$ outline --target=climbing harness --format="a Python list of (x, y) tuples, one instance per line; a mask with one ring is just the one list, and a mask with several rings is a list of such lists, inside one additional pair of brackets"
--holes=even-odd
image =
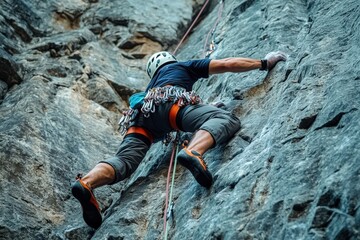
[(161, 87), (150, 89), (146, 95), (144, 99), (144, 103), (141, 110), (145, 117), (149, 117), (151, 113), (155, 113), (155, 106), (167, 102), (176, 102), (181, 107), (188, 105), (192, 105), (200, 103), (201, 101), (200, 97), (193, 91), (188, 92), (183, 88), (175, 86), (164, 86), (166, 87)]
[[(208, 58), (209, 58), (212, 53), (216, 50), (216, 46), (214, 37), (216, 28), (222, 16), (222, 14), (224, 7), (224, 0), (220, 0), (219, 2), (219, 6), (217, 14), (217, 18), (212, 28), (208, 33), (204, 44), (203, 53), (207, 59)], [(209, 36), (211, 40), (209, 45), (207, 49), (207, 47), (209, 38)], [(210, 36), (211, 34), (211, 38)]]
[(143, 113), (144, 117), (149, 117), (151, 113), (155, 113), (155, 107), (160, 104), (168, 102), (172, 102), (179, 108), (175, 109), (174, 105), (170, 110), (170, 114), (169, 118), (171, 125), (174, 130), (179, 129), (176, 125), (176, 115), (179, 109), (184, 106), (189, 105), (193, 105), (201, 103), (202, 101), (199, 95), (198, 95), (193, 91), (188, 92), (183, 88), (175, 86), (164, 86), (166, 87), (161, 87), (150, 89), (145, 96), (141, 108), (134, 109), (130, 108), (123, 112), (123, 116), (119, 122), (119, 130), (122, 135), (126, 133), (129, 128), (132, 121), (134, 121), (140, 110)]
[(133, 126), (131, 127), (127, 130), (126, 135), (133, 134), (139, 134), (143, 136), (147, 139), (148, 139), (150, 143), (152, 143), (154, 139), (153, 138), (152, 134), (145, 128), (137, 126)]
[[(177, 156), (179, 145), (179, 141), (180, 135), (179, 131), (177, 131), (175, 137), (172, 142), (173, 144), (173, 148), (171, 157), (167, 176), (166, 191), (165, 205), (164, 214), (164, 240), (167, 240), (168, 235), (169, 225), (168, 221), (172, 216), (173, 218), (174, 210), (174, 203), (172, 199), (173, 193), (174, 182), (175, 178), (177, 161)], [(170, 176), (172, 170), (171, 185), (170, 184)]]
[(169, 121), (170, 125), (172, 128), (172, 129), (176, 130), (180, 130), (180, 129), (177, 125), (176, 119), (177, 121), (177, 115), (180, 109), (180, 107), (176, 102), (171, 108), (169, 112)]

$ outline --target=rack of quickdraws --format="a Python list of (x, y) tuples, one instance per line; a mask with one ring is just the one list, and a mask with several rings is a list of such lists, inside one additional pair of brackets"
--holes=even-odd
[(176, 102), (180, 107), (191, 104), (197, 104), (201, 102), (200, 97), (193, 91), (187, 92), (184, 88), (173, 86), (166, 87), (162, 87), (150, 89), (146, 95), (144, 99), (144, 103), (141, 110), (145, 117), (149, 117), (150, 113), (155, 113), (155, 106), (167, 102)]
[(124, 111), (123, 110), (123, 115), (119, 121), (118, 123), (119, 127), (119, 131), (121, 135), (124, 135), (127, 131), (127, 130), (130, 126), (130, 122), (132, 122), (136, 117), (139, 112), (139, 109), (135, 109), (129, 108), (128, 110)]
[(177, 103), (181, 107), (188, 105), (194, 105), (202, 102), (200, 97), (193, 91), (187, 92), (184, 88), (173, 86), (166, 87), (161, 87), (150, 89), (147, 93), (144, 98), (144, 102), (141, 108), (135, 109), (131, 108), (123, 112), (123, 116), (119, 122), (120, 129), (119, 130), (122, 135), (124, 135), (129, 127), (131, 122), (135, 119), (140, 110), (143, 113), (144, 117), (149, 117), (151, 113), (155, 112), (156, 106), (162, 103), (170, 102)]

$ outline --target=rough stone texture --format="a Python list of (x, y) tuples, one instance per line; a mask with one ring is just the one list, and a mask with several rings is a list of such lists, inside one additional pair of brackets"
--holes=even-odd
[[(360, 239), (360, 180), (359, 149), (360, 47), (360, 8), (357, 0), (337, 1), (292, 0), (288, 1), (273, 0), (265, 1), (244, 0), (239, 1), (225, 1), (222, 17), (215, 31), (214, 38), (217, 48), (210, 58), (238, 56), (260, 58), (270, 51), (281, 50), (288, 54), (289, 61), (279, 64), (269, 73), (254, 71), (245, 73), (216, 75), (198, 82), (195, 87), (206, 102), (224, 102), (224, 108), (235, 113), (242, 120), (242, 128), (228, 144), (211, 149), (205, 157), (216, 181), (208, 191), (199, 186), (188, 171), (178, 165), (174, 193), (175, 201), (174, 216), (170, 221), (169, 239)], [(86, 226), (82, 220), (80, 207), (70, 194), (69, 187), (77, 172), (86, 172), (100, 160), (113, 155), (122, 137), (117, 132), (117, 122), (130, 94), (143, 89), (148, 81), (144, 69), (147, 55), (161, 49), (173, 49), (204, 1), (154, 1), (39, 1), (3, 0), (0, 4), (0, 178), (0, 239), (161, 239), (163, 232), (163, 213), (165, 198), (165, 184), (171, 148), (156, 143), (131, 178), (121, 183), (97, 189), (95, 193), (104, 212), (104, 224), (96, 231)], [(179, 50), (179, 60), (204, 57), (204, 41), (216, 20), (218, 5), (214, 0), (208, 11)]]

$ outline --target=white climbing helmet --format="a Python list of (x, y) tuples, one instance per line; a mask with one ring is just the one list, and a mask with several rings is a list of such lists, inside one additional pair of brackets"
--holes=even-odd
[(162, 66), (167, 63), (173, 62), (177, 62), (176, 58), (171, 54), (169, 52), (163, 51), (162, 52), (158, 52), (152, 55), (149, 59), (146, 66), (146, 71), (150, 78), (152, 78), (158, 69)]

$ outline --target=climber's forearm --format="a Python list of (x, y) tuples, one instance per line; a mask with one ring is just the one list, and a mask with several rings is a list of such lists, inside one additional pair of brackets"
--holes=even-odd
[(215, 74), (229, 72), (243, 72), (261, 68), (261, 60), (256, 59), (244, 58), (225, 58), (227, 59), (211, 60), (209, 67), (209, 74)]

